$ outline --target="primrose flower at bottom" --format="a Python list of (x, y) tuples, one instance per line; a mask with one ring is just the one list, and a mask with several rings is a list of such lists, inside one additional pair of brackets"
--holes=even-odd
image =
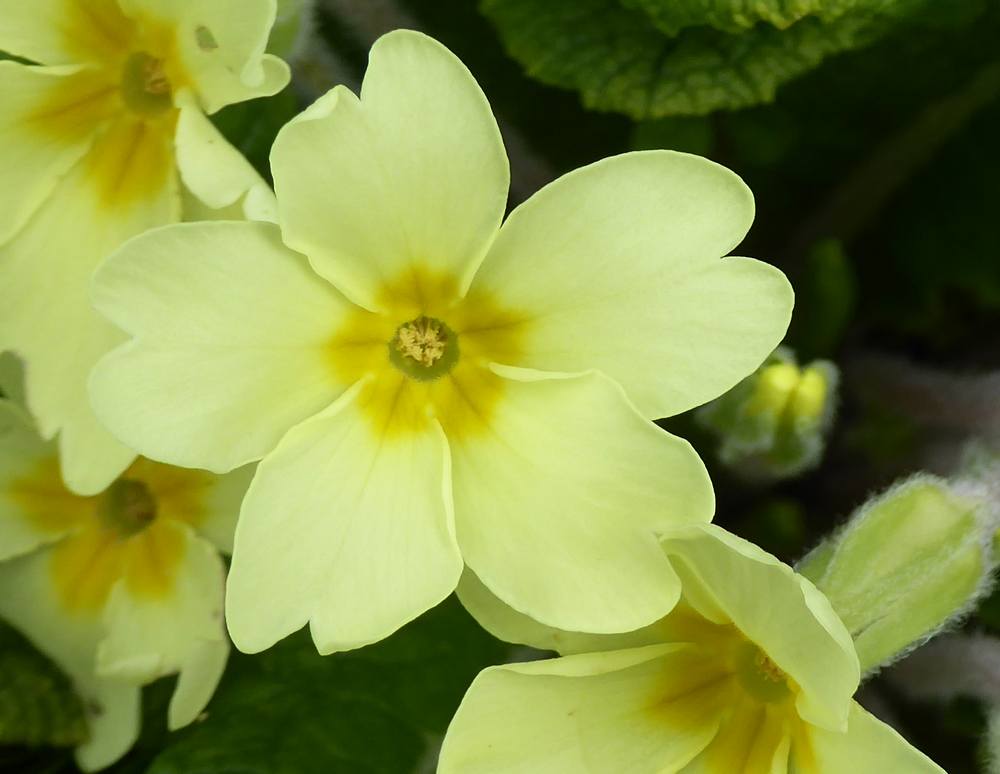
[(494, 774), (520, 772), (555, 774), (674, 774), (848, 774), (942, 772), (940, 768), (851, 700), (859, 681), (859, 664), (849, 635), (823, 595), (806, 580), (757, 547), (709, 524), (673, 529), (662, 543), (671, 565), (681, 578), (684, 597), (673, 613), (644, 630), (617, 636), (600, 636), (551, 631), (502, 606), (469, 579), (461, 598), (477, 617), (497, 634), (576, 655), (550, 660), (488, 668), (473, 682), (446, 735), (438, 774)]
[(245, 469), (221, 478), (204, 472), (173, 468), (140, 458), (104, 492), (92, 497), (75, 496), (62, 483), (54, 444), (41, 441), (22, 410), (8, 401), (0, 403), (0, 613), (71, 677), (87, 711), (90, 738), (76, 750), (79, 764), (89, 770), (110, 764), (130, 747), (140, 731), (140, 686), (162, 676), (180, 672), (168, 710), (168, 727), (177, 728), (193, 721), (208, 702), (223, 671), (229, 651), (222, 618), (225, 569), (218, 550), (229, 551), (238, 508), (249, 479)]
[(416, 32), (394, 31), (375, 43), (359, 97), (337, 86), (281, 130), (271, 154), (280, 223), (187, 223), (145, 233), (126, 244), (95, 273), (94, 304), (132, 338), (98, 363), (89, 382), (96, 412), (125, 443), (152, 459), (221, 472), (257, 459), (262, 461), (242, 507), (227, 590), (227, 624), (238, 649), (257, 652), (308, 623), (320, 652), (351, 649), (382, 639), (452, 593), (467, 563), (504, 600), (555, 627), (620, 631), (647, 625), (670, 611), (680, 591), (653, 536), (656, 529), (710, 519), (715, 505), (707, 472), (690, 445), (651, 423), (714, 398), (758, 366), (784, 334), (793, 296), (781, 271), (753, 259), (723, 256), (742, 240), (753, 218), (753, 195), (735, 174), (703, 158), (665, 151), (630, 154), (602, 160), (552, 182), (504, 219), (510, 175), (500, 133), (485, 98), (466, 67), (442, 45)]

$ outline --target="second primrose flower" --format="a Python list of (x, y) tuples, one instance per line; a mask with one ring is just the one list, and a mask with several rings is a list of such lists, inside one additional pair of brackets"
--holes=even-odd
[(62, 484), (55, 445), (39, 438), (25, 412), (6, 398), (0, 404), (0, 613), (71, 676), (88, 712), (89, 738), (77, 751), (77, 760), (86, 771), (106, 766), (125, 753), (138, 737), (141, 719), (140, 686), (166, 675), (180, 673), (168, 709), (168, 726), (174, 729), (192, 722), (207, 704), (223, 671), (229, 651), (222, 620), (225, 568), (218, 551), (229, 552), (240, 501), (252, 472), (244, 468), (221, 478), (202, 471), (182, 470), (139, 458), (100, 495), (85, 497), (74, 494)]
[(483, 625), (499, 637), (561, 652), (562, 658), (487, 668), (475, 679), (450, 725), (441, 753), (438, 774), (504, 774), (515, 771), (554, 774), (625, 772), (632, 774), (941, 774), (943, 770), (851, 699), (860, 679), (859, 662), (850, 635), (825, 596), (806, 579), (754, 545), (712, 525), (691, 525), (669, 530), (662, 541), (665, 558), (682, 579), (683, 599), (662, 621), (633, 633), (603, 636), (551, 630), (505, 606), (472, 578), (464, 587), (463, 602)]
[(33, 62), (0, 61), (0, 141), (4, 150), (0, 175), (0, 349), (17, 353), (26, 363), (26, 400), (44, 438), (58, 437), (62, 474), (72, 492), (90, 496), (103, 490), (134, 461), (135, 452), (118, 442), (93, 416), (85, 383), (95, 362), (122, 341), (122, 334), (93, 311), (87, 293), (95, 266), (130, 237), (161, 224), (207, 218), (273, 215), (273, 198), (265, 182), (206, 118), (226, 105), (278, 92), (290, 78), (286, 64), (263, 52), (276, 11), (275, 0), (45, 0), (0, 0), (0, 50)]
[(650, 422), (711, 400), (754, 370), (782, 339), (790, 314), (793, 293), (781, 271), (747, 257), (718, 260), (742, 240), (753, 218), (753, 197), (737, 175), (703, 158), (666, 151), (627, 154), (598, 162), (552, 182), (503, 221), (509, 182), (508, 161), (488, 103), (468, 70), (445, 47), (418, 33), (396, 30), (375, 43), (360, 97), (338, 86), (282, 130), (271, 153), (280, 224), (210, 223), (169, 227), (134, 239), (98, 270), (94, 296), (97, 306), (133, 338), (98, 365), (90, 384), (98, 413), (125, 442), (151, 458), (221, 472), (263, 458), (241, 512), (226, 600), (229, 629), (239, 649), (257, 652), (307, 623), (321, 652), (358, 647), (386, 636), (454, 591), (466, 563), (493, 592), (514, 607), (554, 626), (607, 632), (634, 629), (662, 617), (675, 603), (680, 589), (652, 534), (673, 524), (710, 521), (715, 503), (706, 470), (690, 446)]

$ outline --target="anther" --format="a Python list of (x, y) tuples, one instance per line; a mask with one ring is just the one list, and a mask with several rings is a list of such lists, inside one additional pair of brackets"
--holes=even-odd
[(459, 354), (457, 335), (439, 320), (425, 316), (421, 316), (400, 325), (389, 344), (389, 359), (398, 369), (408, 376), (419, 381), (431, 381), (449, 372), (457, 362)]
[(440, 322), (426, 317), (420, 317), (415, 320), (405, 324), (398, 329), (394, 345), (401, 354), (414, 360), (425, 367), (431, 366), (443, 356), (447, 342), (447, 337)]
[(173, 107), (172, 84), (167, 74), (164, 60), (143, 52), (138, 52), (131, 55), (125, 62), (122, 74), (121, 91), (123, 101), (130, 110), (141, 115), (151, 116), (162, 113)]
[(157, 502), (146, 484), (137, 480), (122, 478), (113, 483), (103, 495), (100, 510), (102, 516), (106, 523), (117, 531), (123, 536), (127, 537), (142, 531), (156, 520), (158, 509)]

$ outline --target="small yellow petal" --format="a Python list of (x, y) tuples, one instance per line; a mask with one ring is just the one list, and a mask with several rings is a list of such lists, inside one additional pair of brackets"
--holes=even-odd
[(172, 591), (177, 569), (184, 557), (185, 546), (181, 532), (170, 527), (168, 522), (158, 520), (147, 529), (128, 540), (124, 556), (124, 577), (128, 590), (136, 596), (155, 599), (167, 596)]
[(209, 515), (207, 511), (207, 499), (211, 489), (219, 479), (206, 471), (169, 466), (140, 457), (133, 464), (123, 475), (123, 478), (132, 478), (142, 481), (149, 489), (157, 504), (158, 516), (164, 519), (180, 521), (197, 528)]
[(94, 515), (97, 503), (95, 498), (78, 496), (67, 490), (62, 481), (57, 458), (53, 456), (43, 459), (30, 475), (12, 483), (8, 495), (23, 509), (23, 513), (37, 529), (56, 533), (61, 532), (84, 523)]
[(149, 199), (157, 199), (174, 174), (173, 127), (174, 116), (161, 122), (151, 122), (126, 116), (117, 120), (108, 131), (99, 138), (86, 160), (89, 167), (87, 176), (97, 187), (101, 201), (107, 208), (120, 208)]
[(61, 542), (53, 549), (50, 566), (53, 580), (62, 603), (68, 612), (98, 613), (103, 606), (114, 583), (120, 578), (124, 562), (125, 546), (118, 532), (95, 525)]
[(118, 86), (104, 71), (87, 69), (61, 77), (56, 81), (25, 120), (25, 126), (31, 131), (65, 144), (70, 144), (89, 137), (106, 121), (115, 115), (120, 106), (117, 95)]
[(59, 27), (66, 40), (67, 49), (73, 51), (85, 62), (111, 60), (121, 51), (127, 47), (135, 32), (134, 25), (121, 11), (117, 0), (64, 0), (65, 10), (59, 21)]

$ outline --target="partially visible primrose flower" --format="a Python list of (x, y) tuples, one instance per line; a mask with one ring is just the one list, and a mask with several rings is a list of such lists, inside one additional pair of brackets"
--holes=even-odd
[(88, 285), (96, 264), (126, 239), (153, 226), (203, 217), (266, 217), (273, 212), (273, 194), (240, 154), (217, 132), (205, 115), (232, 103), (277, 92), (289, 81), (286, 64), (263, 52), (275, 14), (275, 0), (0, 0), (0, 49), (42, 65), (0, 60), (0, 153), (5, 161), (0, 176), (0, 350), (15, 350), (27, 363), (27, 401), (46, 439), (58, 434), (64, 477), (71, 489), (82, 494), (98, 493), (129, 465), (135, 454), (116, 440), (94, 419), (86, 391), (86, 378), (97, 359), (122, 341), (121, 333), (91, 310)]
[(138, 236), (95, 274), (95, 304), (133, 338), (100, 362), (90, 383), (96, 411), (124, 441), (152, 459), (221, 472), (264, 457), (243, 505), (227, 592), (227, 620), (237, 648), (257, 652), (308, 623), (322, 653), (353, 648), (381, 639), (453, 592), (466, 561), (501, 598), (553, 625), (621, 632), (656, 621), (672, 607), (680, 590), (665, 569), (653, 531), (680, 522), (709, 521), (714, 506), (710, 480), (689, 444), (658, 429), (649, 419), (684, 411), (724, 391), (754, 369), (780, 340), (789, 318), (793, 295), (783, 273), (748, 258), (719, 258), (741, 241), (753, 217), (752, 194), (735, 174), (702, 158), (664, 151), (620, 155), (571, 173), (543, 189), (502, 222), (510, 173), (498, 128), (479, 85), (452, 52), (422, 34), (396, 30), (374, 44), (360, 99), (343, 86), (333, 89), (282, 130), (271, 154), (280, 223), (188, 223)]
[(22, 409), (5, 399), (0, 404), (0, 613), (71, 676), (87, 710), (91, 738), (76, 751), (83, 769), (101, 768), (117, 759), (134, 743), (140, 727), (140, 685), (169, 674), (181, 673), (168, 709), (168, 725), (173, 729), (193, 721), (208, 702), (223, 671), (229, 650), (222, 615), (225, 569), (218, 550), (229, 551), (240, 501), (251, 476), (243, 469), (221, 478), (205, 472), (174, 468), (139, 458), (106, 490), (93, 498), (75, 495), (62, 485), (55, 446), (40, 439)]
[(712, 525), (692, 525), (671, 530), (662, 544), (670, 565), (682, 580), (683, 599), (671, 614), (653, 626), (625, 635), (600, 636), (551, 631), (503, 605), (474, 580), (464, 588), (463, 601), (482, 623), (501, 637), (571, 654), (561, 658), (487, 668), (473, 682), (448, 731), (441, 754), (438, 774), (497, 774), (516, 771), (573, 774), (628, 772), (632, 774), (862, 774), (942, 772), (937, 766), (851, 699), (859, 683), (859, 666), (852, 639), (824, 596), (807, 580), (759, 548)]

